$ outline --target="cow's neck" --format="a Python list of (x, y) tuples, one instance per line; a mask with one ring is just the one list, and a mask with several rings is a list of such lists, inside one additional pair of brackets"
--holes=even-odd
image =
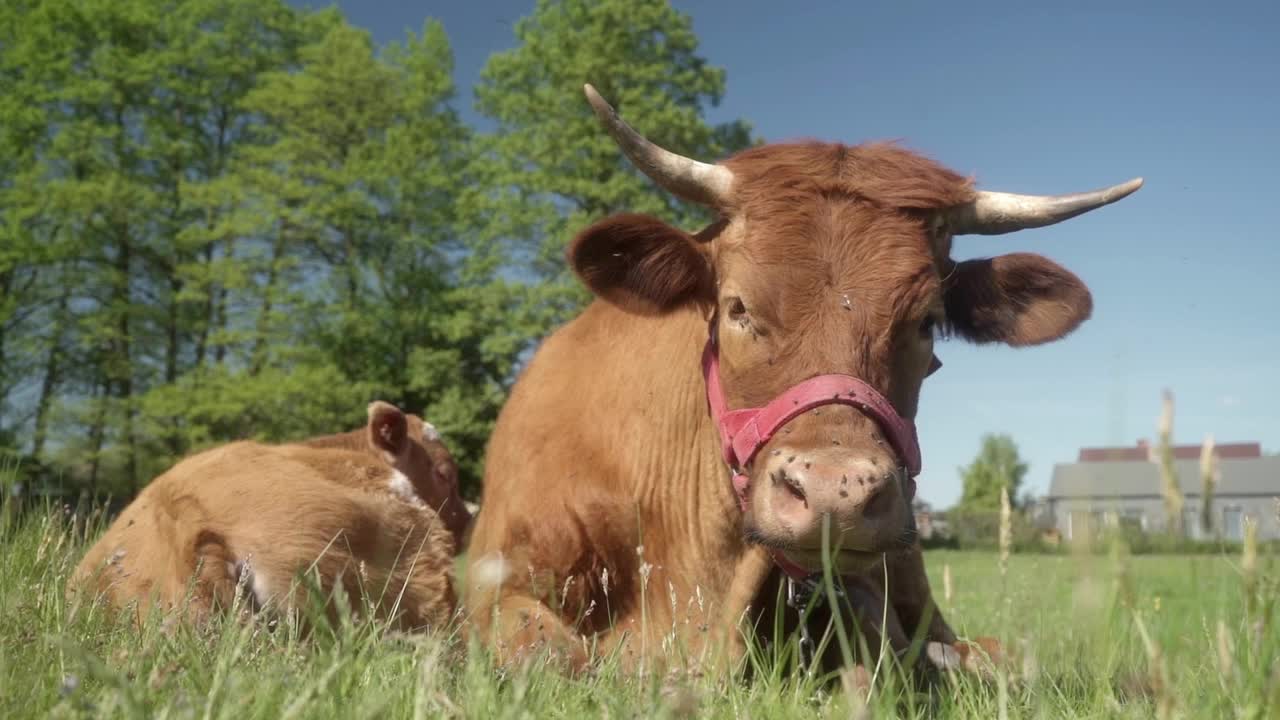
[(715, 428), (708, 415), (704, 382), (700, 370), (700, 359), (707, 333), (705, 319), (693, 310), (679, 311), (660, 318), (639, 317), (608, 308), (609, 322), (615, 340), (607, 342), (618, 385), (608, 390), (620, 405), (609, 409), (610, 421), (606, 424), (629, 451), (628, 484), (634, 495), (663, 517), (663, 536), (678, 536), (697, 545), (721, 545), (741, 537), (739, 512), (720, 452)]
[(657, 319), (627, 314), (597, 301), (586, 313), (600, 323), (588, 323), (602, 334), (593, 345), (601, 350), (602, 375), (618, 379), (609, 391), (616, 399), (598, 427), (608, 429), (614, 447), (627, 447), (626, 488), (642, 509), (643, 536), (661, 539), (661, 543), (645, 541), (645, 560), (655, 565), (653, 577), (665, 598), (671, 585), (678, 594), (697, 593), (713, 603), (724, 621), (736, 619), (756, 595), (772, 568), (766, 553), (743, 542), (741, 511), (721, 455), (717, 431), (709, 416), (700, 361), (707, 337), (707, 321), (694, 310), (680, 311)]

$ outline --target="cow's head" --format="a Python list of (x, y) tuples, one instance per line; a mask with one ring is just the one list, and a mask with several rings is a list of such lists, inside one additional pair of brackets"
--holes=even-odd
[(415, 415), (407, 415), (393, 405), (382, 401), (375, 401), (368, 406), (368, 438), (370, 443), (391, 465), (408, 479), (418, 497), (429, 507), (435, 511), (455, 539), (455, 546), (459, 551), (463, 547), (465, 535), (472, 518), (459, 493), (457, 463), (443, 443), (439, 432), (430, 424)]
[[(719, 164), (707, 164), (663, 150), (632, 130), (589, 85), (585, 91), (596, 114), (631, 161), (667, 191), (716, 210), (720, 220), (694, 235), (647, 216), (619, 215), (604, 219), (576, 236), (567, 255), (576, 273), (596, 295), (635, 313), (654, 315), (694, 306), (712, 317), (720, 355), (721, 381), (729, 409), (763, 406), (788, 388), (817, 375), (842, 374), (860, 378), (889, 400), (903, 418), (914, 419), (921, 386), (932, 362), (935, 335), (946, 332), (972, 342), (1028, 346), (1063, 338), (1091, 315), (1091, 293), (1074, 274), (1043, 256), (1023, 252), (955, 263), (949, 255), (953, 235), (1002, 233), (1053, 224), (1123, 198), (1141, 186), (1140, 178), (1105, 190), (1049, 198), (976, 191), (964, 177), (894, 145), (847, 146), (814, 142), (753, 147)], [(904, 481), (901, 461), (874, 420), (848, 405), (824, 405), (791, 420), (744, 469), (750, 479), (747, 535), (810, 567), (820, 559), (822, 516), (830, 514), (841, 567), (855, 570), (904, 538), (914, 484)]]

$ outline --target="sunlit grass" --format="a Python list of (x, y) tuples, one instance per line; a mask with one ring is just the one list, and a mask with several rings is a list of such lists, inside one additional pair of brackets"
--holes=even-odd
[(412, 637), (386, 632), (370, 621), (347, 621), (304, 639), (292, 624), (243, 623), (230, 620), (199, 632), (180, 628), (169, 634), (153, 623), (139, 631), (90, 607), (69, 604), (63, 585), (101, 521), (77, 522), (65, 512), (35, 511), (4, 528), (0, 571), (0, 717), (322, 717), (792, 717), (1202, 717), (1263, 718), (1280, 716), (1280, 636), (1275, 615), (1279, 589), (1276, 558), (1264, 552), (1241, 555), (1009, 555), (1003, 580), (999, 554), (937, 551), (926, 555), (932, 583), (955, 629), (964, 636), (997, 635), (1012, 654), (1005, 691), (967, 676), (925, 692), (905, 685), (894, 668), (879, 668), (868, 706), (865, 691), (791, 672), (773, 672), (786, 647), (757, 648), (748, 662), (753, 679), (625, 677), (609, 664), (589, 677), (570, 681), (536, 666), (502, 674), (455, 630)]

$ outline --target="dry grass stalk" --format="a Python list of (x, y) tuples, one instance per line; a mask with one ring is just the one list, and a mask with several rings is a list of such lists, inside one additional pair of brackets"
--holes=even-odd
[(1173, 717), (1174, 699), (1170, 685), (1168, 670), (1163, 651), (1159, 644), (1151, 637), (1139, 613), (1134, 613), (1134, 619), (1140, 636), (1148, 655), (1148, 662), (1149, 684), (1156, 700), (1156, 717), (1160, 720), (1168, 720)]
[(943, 580), (944, 600), (949, 612), (953, 607), (954, 589), (952, 572), (950, 564), (946, 562), (943, 569)]
[(1230, 634), (1224, 621), (1219, 619), (1216, 626), (1217, 642), (1217, 651), (1220, 677), (1225, 681), (1230, 679), (1234, 673), (1233, 650)]
[(1201, 527), (1206, 535), (1210, 535), (1214, 532), (1212, 508), (1215, 488), (1220, 479), (1219, 458), (1215, 448), (1214, 436), (1208, 433), (1202, 445), (1200, 460), (1200, 470), (1202, 486), (1202, 504), (1200, 518)]
[(1258, 530), (1256, 518), (1246, 516), (1243, 520), (1243, 543), (1241, 565), (1243, 589), (1245, 594), (1246, 604), (1251, 618), (1255, 617), (1256, 601), (1258, 578), (1257, 570), (1258, 562)]
[(1007, 575), (1008, 561), (1012, 544), (1012, 510), (1007, 488), (1001, 488), (1001, 503), (999, 527), (999, 554), (1000, 572), (1002, 579)]
[(1182, 492), (1174, 464), (1172, 441), (1174, 414), (1174, 399), (1170, 390), (1164, 390), (1162, 411), (1158, 426), (1157, 460), (1162, 482), (1162, 490), (1166, 511), (1168, 529), (1173, 535), (1183, 535), (1183, 510), (1185, 503), (1185, 498)]
[(1243, 520), (1243, 529), (1244, 539), (1242, 553), (1242, 567), (1247, 580), (1256, 580), (1257, 559), (1258, 555), (1257, 532), (1257, 520), (1247, 516)]

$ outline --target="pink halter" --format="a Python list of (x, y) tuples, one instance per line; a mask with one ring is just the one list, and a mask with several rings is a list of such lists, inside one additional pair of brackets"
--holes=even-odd
[[(889, 402), (866, 382), (852, 376), (837, 374), (816, 376), (791, 387), (762, 408), (729, 410), (720, 384), (719, 359), (713, 318), (712, 329), (703, 353), (702, 368), (710, 413), (719, 431), (723, 459), (732, 473), (732, 485), (744, 513), (748, 506), (749, 479), (743, 471), (754, 457), (787, 422), (813, 408), (829, 404), (849, 405), (874, 419), (905, 466), (909, 488), (914, 489), (915, 478), (921, 470), (920, 450), (914, 424), (900, 416)], [(775, 561), (786, 574), (798, 581), (811, 573), (777, 552), (771, 551)], [(930, 375), (941, 366), (935, 357), (929, 371)]]

